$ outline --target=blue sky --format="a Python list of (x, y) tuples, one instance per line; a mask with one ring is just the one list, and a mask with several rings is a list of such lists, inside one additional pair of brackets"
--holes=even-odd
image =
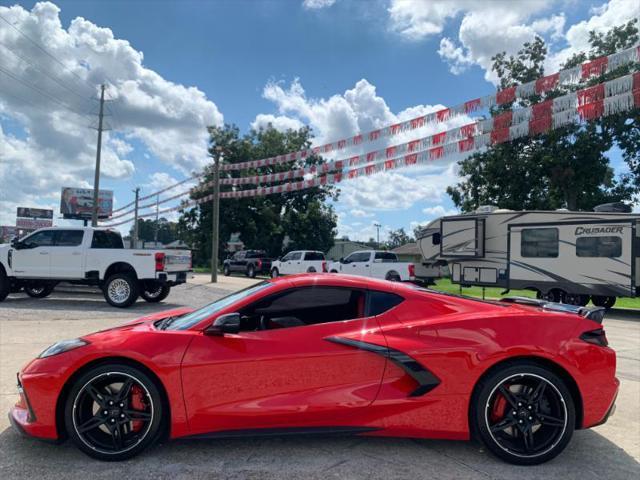
[[(88, 87), (104, 72), (112, 83), (109, 94), (118, 98), (109, 108), (111, 126), (101, 187), (114, 189), (117, 205), (128, 203), (137, 184), (148, 194), (204, 164), (203, 125), (225, 122), (236, 124), (245, 132), (259, 115), (272, 115), (280, 122), (308, 123), (321, 140), (333, 140), (346, 111), (355, 123), (345, 129), (384, 124), (387, 119), (405, 118), (408, 112), (428, 111), (434, 104), (452, 106), (495, 90), (487, 69), (496, 47), (512, 52), (537, 33), (550, 42), (549, 70), (585, 44), (584, 32), (592, 28), (604, 30), (638, 14), (638, 3), (625, 0), (596, 1), (548, 0), (525, 2), (492, 2), (399, 0), (231, 1), (58, 1), (54, 4), (19, 3), (0, 14), (9, 17), (32, 37), (38, 37), (50, 52), (70, 65), (85, 59), (93, 66), (84, 83), (58, 67), (54, 74), (89, 98)], [(41, 127), (51, 116), (0, 94), (0, 130), (10, 147), (4, 151), (20, 171), (10, 199), (0, 195), (0, 224), (12, 223), (16, 205), (56, 207), (61, 183), (92, 184), (91, 146), (96, 136), (90, 129), (69, 138)], [(340, 233), (365, 240), (374, 234), (373, 222), (379, 221), (386, 228), (411, 227), (454, 209), (443, 190), (457, 178), (450, 162), (433, 168), (400, 172), (390, 177), (344, 186), (345, 195), (335, 206), (340, 215)], [(0, 23), (0, 41), (40, 60), (27, 40)], [(40, 87), (90, 116), (96, 110), (95, 102), (76, 103), (63, 97), (67, 93), (45, 79)], [(56, 35), (73, 37), (71, 44), (57, 44)], [(68, 118), (81, 125), (90, 123), (89, 117)], [(50, 148), (55, 159), (41, 155), (42, 147)], [(349, 95), (358, 97), (360, 103), (346, 105)], [(619, 154), (614, 154), (613, 163), (620, 170)], [(0, 167), (0, 183), (9, 180)], [(408, 187), (414, 191), (409, 197), (403, 193)], [(55, 175), (46, 172), (55, 163)], [(48, 101), (35, 95), (38, 103)]]

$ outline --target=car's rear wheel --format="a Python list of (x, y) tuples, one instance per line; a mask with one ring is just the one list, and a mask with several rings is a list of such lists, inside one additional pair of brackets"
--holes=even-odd
[(316, 273), (316, 269), (314, 267), (310, 267), (307, 269), (307, 273)]
[(230, 276), (231, 273), (229, 265), (224, 265), (223, 270), (224, 277), (225, 276)]
[(54, 285), (50, 284), (38, 283), (33, 284), (25, 285), (24, 290), (27, 295), (33, 298), (44, 298), (52, 293), (54, 289)]
[(108, 278), (104, 284), (103, 289), (104, 296), (107, 302), (111, 305), (120, 308), (125, 308), (135, 303), (139, 295), (139, 287), (138, 282), (132, 275), (125, 273), (116, 273)]
[(389, 272), (388, 272), (385, 278), (386, 280), (396, 282), (402, 281), (400, 276), (397, 272), (393, 271)]
[(474, 431), (492, 453), (510, 463), (524, 465), (530, 465), (543, 463), (557, 456), (569, 443), (575, 427), (575, 408), (571, 394), (563, 381), (555, 373), (534, 363), (525, 361), (511, 364), (492, 373), (479, 384), (475, 392), (472, 405), (471, 420)]
[(124, 460), (133, 457), (152, 444), (160, 435), (163, 425), (163, 407), (159, 389), (145, 373), (136, 368), (121, 364), (111, 364), (98, 366), (79, 377), (72, 386), (65, 405), (65, 426), (70, 438), (87, 455), (101, 460), (114, 461)]
[(155, 281), (146, 281), (142, 283), (141, 287), (140, 296), (146, 301), (152, 303), (156, 303), (161, 301), (165, 299), (169, 295), (171, 288), (168, 284)]
[(254, 265), (249, 265), (247, 268), (246, 275), (250, 278), (255, 278), (256, 274), (255, 267)]
[(271, 271), (271, 278), (277, 278), (279, 276), (279, 272), (277, 268), (273, 268)]

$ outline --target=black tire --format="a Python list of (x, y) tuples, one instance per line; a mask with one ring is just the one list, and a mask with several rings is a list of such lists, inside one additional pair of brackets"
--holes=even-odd
[(27, 295), (33, 298), (44, 298), (51, 294), (54, 289), (54, 285), (50, 284), (37, 284), (33, 284), (25, 285), (24, 290)]
[(146, 301), (150, 303), (157, 303), (167, 298), (171, 290), (171, 286), (167, 284), (154, 281), (144, 281), (140, 286), (140, 296)]
[(565, 293), (565, 303), (572, 305), (579, 306), (584, 306), (588, 303), (589, 299), (588, 295), (575, 294), (571, 293)]
[(332, 270), (328, 273), (332, 273), (336, 274), (339, 272), (336, 270)]
[(277, 268), (273, 268), (271, 271), (271, 278), (278, 278), (279, 274), (279, 272)]
[(224, 276), (230, 276), (231, 273), (229, 265), (224, 265), (223, 268), (223, 272)]
[[(89, 370), (74, 381), (67, 397), (64, 409), (64, 420), (68, 436), (80, 450), (89, 456), (104, 461), (121, 461), (131, 458), (150, 446), (159, 438), (166, 426), (163, 420), (165, 414), (160, 389), (149, 376), (139, 369), (127, 365), (115, 363), (101, 365)], [(121, 392), (121, 388), (128, 388), (127, 392)], [(122, 441), (118, 444), (118, 436)], [(114, 389), (119, 384), (119, 390)]]
[(307, 273), (316, 273), (316, 269), (314, 267), (310, 267), (307, 269)]
[(255, 266), (251, 264), (247, 267), (246, 275), (250, 278), (255, 278), (256, 275)]
[(470, 419), (473, 432), (494, 455), (510, 463), (520, 465), (529, 465), (540, 464), (550, 460), (560, 454), (568, 444), (575, 428), (576, 413), (572, 396), (564, 381), (551, 371), (532, 362), (526, 361), (519, 361), (506, 364), (491, 373), (477, 385), (472, 399)]
[(591, 297), (591, 300), (595, 306), (602, 307), (607, 309), (611, 309), (616, 303), (617, 297), (611, 296), (597, 296), (595, 295)]
[(2, 265), (0, 265), (0, 302), (4, 301), (11, 291), (11, 287), (10, 282)]
[(557, 303), (564, 303), (565, 295), (564, 291), (557, 289), (553, 289), (545, 293), (542, 293), (541, 298), (547, 301)]
[(106, 300), (112, 306), (120, 308), (125, 308), (131, 306), (137, 299), (139, 295), (139, 285), (137, 280), (129, 273), (117, 273), (112, 275), (104, 282), (103, 289), (103, 293)]
[(389, 281), (395, 282), (399, 282), (401, 281), (401, 277), (400, 276), (397, 272), (393, 271), (386, 273), (385, 279)]

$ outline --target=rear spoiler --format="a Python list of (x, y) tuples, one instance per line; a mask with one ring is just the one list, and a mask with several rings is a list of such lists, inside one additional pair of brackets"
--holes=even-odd
[(501, 299), (501, 302), (532, 306), (542, 308), (543, 310), (570, 313), (574, 313), (598, 323), (602, 324), (605, 315), (606, 309), (602, 307), (587, 307), (551, 302), (545, 300), (526, 297), (515, 296), (513, 297), (506, 297)]

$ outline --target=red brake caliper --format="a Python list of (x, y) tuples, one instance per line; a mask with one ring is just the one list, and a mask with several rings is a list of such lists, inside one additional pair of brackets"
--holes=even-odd
[[(131, 387), (130, 400), (130, 406), (131, 410), (135, 410), (144, 411), (146, 407), (144, 400), (144, 392), (139, 386), (135, 385)], [(140, 431), (143, 426), (143, 422), (140, 420), (132, 420), (132, 431), (136, 432)]]
[(505, 414), (506, 414), (507, 402), (505, 398), (502, 394), (498, 394), (493, 404), (491, 412), (491, 419), (494, 423), (504, 418)]

